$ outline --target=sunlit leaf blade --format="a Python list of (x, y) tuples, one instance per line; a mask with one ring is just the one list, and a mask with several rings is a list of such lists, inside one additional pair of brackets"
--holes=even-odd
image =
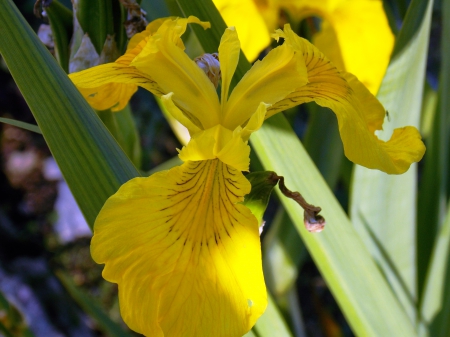
[(315, 234), (307, 232), (303, 225), (303, 213), (299, 211), (298, 204), (279, 196), (304, 242), (343, 311), (355, 334), (359, 336), (414, 336), (414, 329), (406, 314), (392, 292), (346, 215), (286, 121), (282, 116), (275, 116), (265, 122), (264, 127), (252, 136), (252, 143), (265, 167), (283, 173), (286, 183), (290, 189), (300, 191), (308, 202), (322, 207), (327, 224), (323, 232)]
[(110, 319), (108, 315), (103, 310), (90, 296), (74, 284), (73, 280), (68, 275), (61, 271), (57, 271), (56, 274), (66, 290), (75, 301), (90, 317), (96, 321), (100, 329), (106, 336), (117, 337), (129, 337), (134, 336), (134, 334), (125, 332), (122, 327)]
[(42, 134), (42, 133), (39, 127), (36, 125), (31, 124), (8, 118), (6, 118), (0, 117), (0, 122), (11, 125), (30, 131), (37, 133)]
[(69, 59), (69, 43), (73, 30), (73, 18), (72, 11), (57, 1), (52, 1), (49, 6), (45, 8), (49, 21), (53, 36), (55, 47), (56, 57), (61, 67), (68, 73)]
[(117, 190), (120, 185), (139, 174), (91, 108), (40, 41), (14, 5), (10, 0), (0, 1), (0, 51), (12, 75), (34, 115), (48, 145), (75, 197), (88, 223), (92, 226), (97, 215), (105, 200)]
[[(357, 166), (354, 172), (351, 201), (351, 219), (372, 254), (379, 264), (412, 321), (416, 319), (417, 284), (416, 273), (416, 229), (417, 167), (415, 163), (405, 174), (398, 176), (391, 176), (381, 172)], [(379, 99), (387, 110), (388, 115), (383, 126), (384, 130), (378, 134), (381, 139), (388, 140), (394, 128), (410, 125), (418, 127), (420, 119), (431, 17), (432, 1), (429, 1), (425, 17), (420, 11), (409, 11), (405, 19), (404, 27), (408, 28), (411, 35), (408, 39), (409, 43), (396, 53), (392, 59), (378, 94)], [(415, 31), (409, 22), (416, 22)], [(412, 8), (417, 5), (418, 0), (411, 3)], [(424, 19), (422, 23), (417, 17)]]
[[(266, 121), (261, 129), (252, 135), (251, 142), (266, 170), (272, 170), (283, 176), (290, 189), (300, 191), (308, 202), (324, 207), (323, 214), (327, 220), (327, 228), (319, 234), (312, 234), (303, 229), (303, 212), (294, 201), (286, 199), (277, 192), (307, 247), (344, 313), (355, 334), (359, 336), (415, 336), (414, 328), (400, 304), (397, 300), (339, 204), (309, 157), (295, 134), (283, 116), (277, 115)], [(199, 41), (204, 45), (214, 45), (206, 40), (212, 39), (217, 46), (225, 26), (222, 20), (215, 21), (219, 15), (211, 1), (198, 1), (178, 1), (185, 15), (198, 15), (203, 20), (208, 19), (213, 22), (213, 30), (207, 30), (205, 35), (198, 32)], [(251, 67), (241, 54), (236, 80)]]

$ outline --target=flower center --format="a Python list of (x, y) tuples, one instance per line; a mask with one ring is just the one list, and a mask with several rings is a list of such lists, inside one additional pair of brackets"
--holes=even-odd
[(219, 58), (217, 53), (210, 54), (206, 53), (194, 59), (196, 63), (205, 73), (217, 89), (221, 77), (221, 74)]

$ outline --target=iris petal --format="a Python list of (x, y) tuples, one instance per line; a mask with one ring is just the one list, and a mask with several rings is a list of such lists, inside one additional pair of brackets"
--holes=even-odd
[(246, 207), (239, 203), (250, 190), (250, 184), (239, 171), (215, 159), (197, 162), (188, 162), (179, 167), (155, 174), (148, 178), (136, 178), (126, 183), (106, 202), (95, 223), (91, 252), (95, 262), (106, 264), (102, 275), (108, 280), (119, 284), (119, 291), (121, 312), (125, 322), (134, 330), (149, 336), (241, 336), (249, 330), (264, 311), (267, 301), (261, 263), (260, 243), (257, 220)]
[(215, 125), (219, 124), (220, 106), (218, 98), (214, 86), (203, 71), (188, 56), (176, 43), (177, 39), (179, 40), (178, 31), (183, 29), (183, 27), (173, 26), (174, 22), (166, 21), (160, 28), (157, 33), (150, 38), (144, 48), (133, 61), (131, 65), (143, 73), (154, 79), (165, 92), (173, 92), (173, 102), (187, 115), (193, 115), (200, 121), (202, 129), (207, 129)]
[(221, 75), (222, 80), (221, 91), (221, 106), (223, 107), (228, 99), (229, 89), (230, 84), (234, 73), (236, 69), (239, 60), (240, 48), (240, 42), (236, 31), (234, 27), (226, 29), (221, 39), (219, 47), (219, 55)]
[(97, 110), (104, 110), (110, 108), (114, 111), (121, 110), (128, 102), (130, 98), (137, 89), (140, 86), (159, 96), (165, 94), (160, 87), (154, 80), (132, 67), (117, 63), (109, 63), (101, 65), (82, 71), (70, 74), (69, 77), (78, 88), (87, 101)]
[[(341, 1), (338, 7), (326, 16), (327, 20), (323, 22), (321, 32), (314, 37), (314, 44), (336, 65), (342, 63), (344, 67), (339, 69), (355, 74), (364, 85), (370, 90), (372, 94), (376, 94), (386, 71), (394, 44), (394, 37), (385, 14), (382, 1), (366, 0)], [(329, 43), (328, 35), (336, 37), (336, 43)]]
[(183, 161), (188, 161), (205, 160), (218, 158), (223, 162), (241, 171), (248, 171), (250, 161), (249, 157), (250, 153), (250, 148), (247, 144), (247, 142), (242, 139), (239, 131), (233, 132), (220, 125), (214, 127), (194, 134), (189, 143), (180, 151), (179, 156)]
[(232, 92), (225, 107), (223, 125), (232, 130), (247, 121), (256, 110), (261, 102), (272, 104), (282, 99), (288, 94), (307, 83), (307, 77), (305, 64), (303, 58), (287, 46), (283, 45), (274, 49), (261, 61), (257, 61), (249, 71), (244, 76)]
[(278, 112), (299, 104), (313, 101), (322, 106), (330, 108), (337, 116), (341, 138), (343, 142), (345, 154), (351, 161), (372, 169), (378, 169), (390, 174), (400, 174), (405, 172), (409, 167), (411, 163), (419, 161), (426, 151), (417, 128), (409, 127), (396, 131), (388, 142), (381, 141), (374, 134), (375, 130), (380, 130), (385, 116), (385, 110), (375, 97), (351, 74), (341, 73), (335, 67), (320, 51), (307, 41), (299, 37), (286, 25), (284, 31), (278, 30), (276, 36), (286, 38), (285, 43), (304, 56), (308, 71), (308, 84), (300, 88), (269, 108), (266, 116), (269, 117)]
[(250, 61), (254, 61), (258, 56), (262, 50), (270, 44), (270, 33), (263, 19), (259, 14), (256, 6), (252, 0), (213, 0), (214, 4), (217, 8), (228, 26), (235, 26), (239, 34), (243, 52)]

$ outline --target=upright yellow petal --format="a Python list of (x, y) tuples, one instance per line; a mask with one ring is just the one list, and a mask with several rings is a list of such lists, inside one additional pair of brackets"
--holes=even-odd
[(252, 0), (212, 0), (228, 26), (234, 26), (239, 33), (242, 49), (245, 55), (249, 61), (254, 61), (265, 47), (269, 46), (270, 42), (270, 33), (263, 19), (259, 13), (257, 8)]
[(425, 151), (419, 132), (413, 126), (395, 130), (392, 138), (387, 142), (381, 141), (375, 136), (374, 132), (381, 129), (386, 112), (378, 101), (353, 75), (339, 72), (336, 68), (320, 51), (307, 41), (299, 37), (286, 25), (284, 31), (278, 30), (275, 36), (285, 38), (285, 43), (304, 56), (308, 72), (308, 84), (300, 88), (269, 108), (266, 116), (270, 117), (277, 112), (299, 104), (313, 101), (322, 106), (330, 108), (336, 115), (338, 120), (340, 133), (346, 155), (351, 161), (369, 168), (378, 169), (390, 174), (400, 174), (406, 171), (411, 163), (419, 161), (422, 157)]
[(96, 220), (91, 248), (92, 255), (96, 262), (105, 263), (104, 278), (119, 285), (119, 298), (122, 317), (131, 329), (149, 336), (217, 337), (242, 336), (251, 328), (265, 309), (267, 300), (262, 271), (260, 245), (257, 220), (245, 206), (239, 204), (250, 190), (250, 184), (240, 172), (216, 160), (189, 162), (168, 171), (157, 173), (148, 178), (136, 178), (126, 183), (105, 204)]
[(254, 113), (261, 102), (268, 104), (272, 104), (282, 99), (297, 88), (306, 84), (307, 78), (305, 63), (301, 55), (295, 54), (293, 50), (287, 46), (283, 45), (271, 50), (264, 59), (256, 62), (253, 66), (244, 76), (232, 92), (225, 107), (223, 125), (231, 130), (247, 121)]
[(174, 92), (172, 100), (187, 116), (192, 115), (196, 117), (200, 122), (201, 128), (207, 129), (219, 123), (220, 111), (220, 106), (217, 94), (214, 86), (203, 71), (185, 53), (174, 41), (185, 28), (184, 25), (179, 26), (176, 23), (182, 19), (175, 21), (165, 21), (161, 26), (157, 33), (150, 37), (144, 48), (133, 61), (131, 65), (157, 82), (164, 92)]
[(239, 60), (240, 48), (240, 44), (237, 33), (234, 27), (231, 27), (226, 29), (221, 39), (219, 47), (219, 56), (221, 75), (222, 80), (221, 91), (221, 107), (223, 108), (228, 99), (229, 91), (229, 87), (233, 76), (237, 66)]

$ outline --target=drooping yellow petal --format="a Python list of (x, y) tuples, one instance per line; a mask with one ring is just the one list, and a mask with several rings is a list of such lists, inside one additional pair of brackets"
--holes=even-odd
[(373, 95), (351, 74), (341, 74), (336, 68), (320, 51), (307, 41), (299, 37), (286, 25), (284, 31), (278, 30), (274, 37), (285, 37), (285, 44), (290, 46), (300, 54), (304, 56), (308, 71), (308, 84), (300, 88), (269, 108), (265, 117), (269, 117), (278, 112), (299, 104), (313, 101), (322, 106), (330, 108), (337, 116), (341, 138), (343, 142), (345, 154), (351, 161), (369, 168), (378, 169), (390, 174), (400, 174), (406, 171), (411, 163), (419, 161), (422, 157), (425, 151), (419, 132), (413, 126), (397, 130), (388, 142), (381, 141), (374, 134), (375, 129), (380, 131), (386, 111)]
[(266, 57), (261, 61), (257, 61), (249, 71), (244, 76), (234, 89), (225, 107), (223, 125), (232, 130), (247, 121), (256, 110), (261, 102), (268, 104), (272, 104), (284, 98), (288, 94), (307, 83), (307, 77), (305, 63), (301, 55), (295, 54), (293, 50), (287, 46), (283, 45), (271, 50)]
[(157, 33), (150, 38), (144, 48), (131, 64), (131, 66), (135, 67), (140, 71), (156, 81), (164, 92), (173, 92), (173, 102), (187, 115), (194, 115), (200, 122), (201, 128), (207, 129), (219, 123), (220, 107), (219, 101), (214, 86), (203, 71), (177, 45), (174, 41), (175, 38), (185, 27), (176, 25), (180, 18), (175, 23), (171, 21), (165, 21), (161, 26)]
[[(344, 68), (340, 68), (355, 75), (370, 90), (372, 94), (376, 94), (386, 71), (394, 44), (394, 36), (391, 30), (384, 10), (382, 1), (372, 0), (353, 0), (349, 1), (341, 1), (334, 11), (329, 13), (321, 27), (321, 32), (314, 36), (314, 43), (336, 66), (343, 62)], [(330, 43), (328, 36), (333, 36), (338, 40), (334, 43)], [(338, 59), (341, 54), (342, 60)]]
[(111, 108), (115, 111), (121, 110), (128, 102), (130, 98), (137, 89), (138, 85), (159, 96), (165, 94), (154, 80), (132, 67), (116, 63), (108, 63), (75, 73), (69, 74), (69, 77), (78, 88), (88, 102), (97, 110), (103, 110)]
[(96, 220), (91, 248), (92, 256), (97, 263), (105, 263), (103, 275), (106, 279), (119, 284), (119, 298), (122, 317), (130, 328), (147, 336), (219, 337), (242, 336), (250, 329), (266, 307), (267, 299), (262, 271), (260, 245), (257, 220), (246, 207), (239, 203), (250, 190), (250, 184), (239, 171), (216, 160), (188, 162), (179, 167), (155, 174), (148, 178), (136, 178), (123, 185), (115, 195), (108, 199)]
[(239, 33), (242, 50), (249, 61), (254, 61), (258, 56), (262, 50), (270, 44), (270, 33), (262, 17), (259, 15), (258, 10), (252, 0), (213, 0), (214, 3), (224, 20), (228, 26), (234, 26)]
[(241, 171), (248, 171), (250, 159), (249, 160), (250, 148), (247, 144), (247, 142), (242, 139), (239, 132), (233, 132), (225, 128), (221, 125), (217, 125), (214, 127), (197, 133), (193, 135), (189, 143), (180, 151), (179, 156), (182, 161), (194, 161), (218, 158), (224, 163)]
[(229, 89), (230, 84), (235, 71), (239, 60), (240, 48), (240, 44), (237, 33), (234, 27), (231, 27), (226, 29), (221, 39), (218, 52), (219, 52), (219, 56), (221, 75), (222, 80), (221, 89), (221, 107), (223, 108), (228, 99)]

